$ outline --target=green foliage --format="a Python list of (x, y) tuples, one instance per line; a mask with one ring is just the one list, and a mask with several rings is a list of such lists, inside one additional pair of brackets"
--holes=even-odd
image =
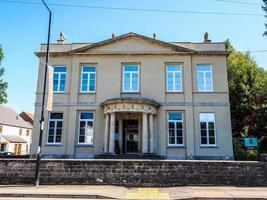
[[(7, 101), (7, 95), (6, 90), (8, 86), (7, 82), (3, 82), (5, 81), (1, 78), (4, 74), (4, 68), (0, 67), (0, 104), (8, 102)], [(0, 47), (0, 65), (1, 63), (1, 62), (4, 56), (3, 53), (1, 46)]]
[[(231, 107), (232, 128), (234, 141), (235, 155), (237, 159), (246, 158), (248, 159), (257, 158), (254, 153), (258, 151), (249, 150), (245, 150), (243, 144), (243, 137), (257, 137), (260, 141), (267, 136), (267, 73), (263, 69), (259, 68), (254, 60), (249, 53), (243, 53), (235, 51), (229, 40), (226, 40), (226, 45), (227, 49), (230, 53), (227, 59), (228, 70), (229, 92)], [(266, 151), (261, 148), (260, 151)], [(243, 156), (240, 154), (245, 154)]]
[[(263, 10), (267, 13), (267, 0), (263, 0), (264, 6), (262, 6)], [(264, 34), (264, 36), (267, 36), (267, 31), (265, 31)], [(267, 30), (267, 23), (265, 23), (265, 26)], [(267, 18), (267, 15), (264, 16)]]

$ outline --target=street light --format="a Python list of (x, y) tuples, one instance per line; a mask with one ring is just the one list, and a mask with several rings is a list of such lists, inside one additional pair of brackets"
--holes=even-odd
[(39, 186), (40, 173), (41, 155), (42, 142), (44, 125), (44, 118), (45, 102), (46, 86), (47, 78), (47, 74), (49, 58), (50, 39), (50, 33), (51, 23), (52, 13), (48, 6), (47, 5), (44, 0), (42, 0), (42, 1), (46, 8), (49, 12), (49, 23), (48, 28), (47, 47), (46, 55), (45, 70), (44, 80), (43, 91), (42, 104), (41, 111), (40, 128), (39, 143), (38, 148), (36, 161), (35, 180), (35, 186)]

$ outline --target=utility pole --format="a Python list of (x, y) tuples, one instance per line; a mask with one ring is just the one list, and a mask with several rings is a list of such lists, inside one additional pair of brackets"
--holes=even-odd
[(46, 59), (45, 66), (45, 70), (43, 86), (43, 90), (42, 103), (41, 111), (40, 128), (39, 143), (38, 148), (36, 161), (35, 180), (35, 186), (39, 186), (40, 172), (41, 157), (42, 143), (43, 134), (44, 124), (44, 118), (45, 102), (46, 88), (47, 76), (49, 57), (50, 39), (50, 34), (52, 13), (51, 11), (44, 0), (42, 0), (42, 1), (49, 13), (49, 22), (48, 29), (47, 44)]

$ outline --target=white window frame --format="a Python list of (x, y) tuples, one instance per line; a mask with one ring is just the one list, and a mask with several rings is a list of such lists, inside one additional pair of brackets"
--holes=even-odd
[[(178, 64), (166, 64), (166, 91), (169, 92), (182, 92), (183, 90), (183, 80), (182, 65)], [(176, 82), (175, 75), (176, 73), (180, 73), (181, 80), (180, 78), (181, 85), (181, 89), (180, 90), (176, 90), (175, 88)], [(169, 74), (171, 72), (172, 72), (173, 83), (172, 90), (169, 90), (168, 87), (168, 72)], [(168, 69), (169, 66), (176, 66), (180, 67), (180, 70), (178, 71), (171, 71), (169, 72)]]
[[(185, 125), (184, 120), (184, 113), (180, 111), (172, 111), (167, 113), (167, 136), (168, 146), (171, 147), (183, 147), (185, 146), (184, 141), (184, 135), (185, 137), (184, 130), (185, 130), (184, 125)], [(169, 122), (174, 122), (175, 127), (174, 130), (175, 140), (175, 144), (170, 144), (169, 139)], [(182, 144), (177, 144), (177, 131), (176, 133), (177, 127), (176, 122), (182, 122)], [(172, 113), (178, 113), (182, 115), (182, 120), (169, 120), (169, 114), (171, 114)]]
[[(139, 93), (140, 91), (140, 65), (134, 64), (126, 64), (124, 65), (123, 66), (123, 75), (122, 86), (123, 86), (122, 88), (124, 93)], [(126, 72), (125, 69), (127, 67), (137, 67), (138, 69), (138, 71), (136, 72), (131, 71), (127, 71), (127, 73), (130, 73), (130, 90), (125, 90), (124, 80), (125, 78), (124, 76)], [(139, 74), (138, 75), (138, 83), (137, 88), (138, 86), (137, 90), (132, 90), (132, 75), (135, 73)]]
[[(203, 112), (201, 113), (199, 113), (199, 124), (200, 140), (200, 146), (203, 147), (216, 147), (217, 145), (217, 138), (216, 123), (216, 118), (215, 113), (209, 112), (211, 113)], [(206, 124), (207, 129), (206, 130), (207, 144), (202, 144), (201, 139), (202, 139), (201, 136), (201, 122), (205, 122)], [(210, 139), (209, 136), (209, 131), (208, 122), (213, 122), (214, 124), (214, 138), (215, 144), (210, 144), (209, 139)], [(201, 121), (201, 114), (212, 114), (214, 118), (214, 121), (210, 121), (206, 120), (207, 121)]]
[[(63, 128), (63, 119), (64, 115), (63, 112), (49, 112), (49, 118), (48, 122), (47, 135), (46, 144), (49, 145), (60, 145), (62, 144)], [(62, 122), (61, 140), (60, 144), (59, 142), (55, 142), (56, 140), (56, 136), (57, 124), (58, 122)], [(54, 137), (53, 142), (49, 142), (48, 140), (49, 138), (50, 122), (53, 121), (55, 122), (54, 133)], [(62, 119), (52, 119), (50, 118), (51, 114), (53, 114), (54, 113), (61, 113), (62, 115)]]
[[(81, 68), (81, 75), (80, 88), (80, 92), (83, 93), (96, 93), (96, 75), (97, 69), (96, 65), (82, 65)], [(87, 74), (88, 76), (87, 86), (87, 90), (85, 91), (82, 90), (82, 84), (83, 78), (83, 74)], [(90, 76), (91, 74), (95, 74), (94, 87), (94, 91), (91, 91), (89, 90), (90, 86)], [(83, 72), (83, 68), (85, 67), (93, 67), (95, 68), (95, 72)]]
[[(198, 64), (197, 67), (197, 84), (198, 92), (213, 92), (214, 90), (213, 74), (213, 66), (210, 64)], [(204, 73), (204, 88), (203, 90), (199, 88), (199, 78), (198, 73), (200, 73), (198, 72)], [(209, 90), (207, 89), (206, 74), (207, 73), (211, 72), (209, 73), (211, 73), (211, 89)], [(199, 67), (201, 67), (202, 66), (208, 66), (210, 67), (210, 71), (201, 71), (201, 70), (199, 71)]]
[[(83, 145), (94, 145), (94, 137), (95, 129), (94, 131), (95, 124), (95, 120), (94, 122), (95, 117), (95, 113), (91, 111), (81, 111), (80, 113), (79, 111), (79, 116), (78, 129), (78, 133), (77, 144), (82, 146)], [(81, 121), (85, 121), (85, 122), (87, 126), (87, 122), (93, 122), (93, 139), (92, 143), (87, 143), (83, 142), (83, 143), (79, 141), (80, 133), (80, 123)], [(81, 114), (83, 113), (92, 113), (93, 115), (93, 119), (81, 119)]]
[[(57, 83), (59, 83), (57, 87), (57, 89), (58, 90), (54, 91), (54, 84), (53, 87), (53, 93), (64, 93), (66, 92), (67, 76), (67, 66), (61, 65), (63, 66), (59, 65), (55, 65), (54, 67), (53, 65), (53, 82), (54, 80), (54, 75), (57, 74), (58, 74), (59, 79), (58, 80), (59, 82)], [(64, 91), (60, 91), (60, 83), (62, 74), (65, 74), (65, 78), (66, 76), (65, 80)], [(55, 68), (57, 67), (64, 67), (66, 68), (66, 72), (55, 72), (54, 69)]]

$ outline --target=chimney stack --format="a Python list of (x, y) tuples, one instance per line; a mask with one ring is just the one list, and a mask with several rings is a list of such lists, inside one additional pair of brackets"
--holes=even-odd
[(57, 41), (58, 44), (66, 44), (67, 43), (67, 39), (64, 33), (62, 32), (61, 31), (59, 39)]
[(113, 32), (112, 34), (112, 38), (115, 38), (115, 33)]
[(204, 43), (211, 43), (211, 40), (209, 39), (209, 35), (207, 31), (204, 35)]
[(156, 33), (153, 33), (153, 39), (156, 39), (157, 35), (156, 37)]

